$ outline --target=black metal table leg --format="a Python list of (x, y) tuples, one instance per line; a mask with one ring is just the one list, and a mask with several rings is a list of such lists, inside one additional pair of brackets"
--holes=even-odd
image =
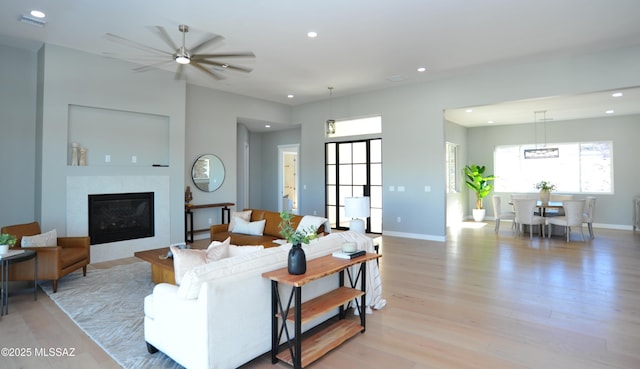
[(278, 303), (278, 281), (271, 281), (271, 289), (272, 287), (271, 296), (272, 325), (272, 340), (271, 361), (274, 365), (278, 360), (276, 356), (278, 349), (278, 319), (277, 315)]

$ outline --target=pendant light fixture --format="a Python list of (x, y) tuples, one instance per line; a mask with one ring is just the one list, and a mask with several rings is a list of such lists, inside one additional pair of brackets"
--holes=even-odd
[(335, 121), (333, 118), (333, 102), (332, 97), (333, 87), (329, 86), (331, 87), (328, 87), (330, 99), (330, 117), (331, 118), (326, 121), (326, 130), (327, 136), (331, 136), (331, 135), (335, 134), (336, 129), (335, 126)]
[[(547, 148), (546, 127), (546, 121), (551, 119), (546, 119), (546, 110), (541, 111), (534, 111), (534, 129), (535, 149), (524, 149), (524, 159), (536, 159), (555, 158), (559, 157), (559, 148)], [(544, 139), (544, 143), (541, 148), (538, 148), (538, 114), (542, 114), (542, 124)]]

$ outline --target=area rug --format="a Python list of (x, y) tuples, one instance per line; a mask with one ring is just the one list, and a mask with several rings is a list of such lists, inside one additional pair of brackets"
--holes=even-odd
[(57, 294), (52, 293), (52, 281), (44, 281), (39, 284), (44, 292), (90, 337), (112, 357), (118, 364), (127, 369), (142, 368), (155, 368), (178, 369), (183, 368), (161, 352), (149, 355), (144, 338), (144, 297), (152, 292), (154, 285), (151, 281), (151, 273), (149, 263), (140, 262), (104, 269), (87, 270), (87, 276), (83, 278), (81, 270), (66, 276), (59, 281)]

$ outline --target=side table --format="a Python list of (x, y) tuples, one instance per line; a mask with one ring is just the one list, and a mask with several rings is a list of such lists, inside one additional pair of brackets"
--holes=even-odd
[[(272, 340), (271, 359), (273, 364), (281, 360), (291, 365), (296, 369), (300, 369), (309, 365), (356, 334), (365, 332), (366, 324), (365, 299), (366, 289), (366, 262), (379, 258), (378, 254), (368, 253), (350, 260), (337, 258), (329, 255), (307, 261), (307, 273), (300, 275), (289, 275), (286, 267), (262, 274), (263, 277), (271, 280)], [(339, 284), (336, 289), (308, 301), (302, 303), (302, 287), (312, 281), (334, 274), (339, 272)], [(338, 321), (303, 339), (301, 328), (302, 324), (334, 309), (339, 308)], [(345, 303), (347, 307), (355, 300), (355, 309), (359, 311), (360, 323), (345, 320)], [(280, 296), (278, 282), (291, 286), (290, 297)], [(286, 338), (285, 349), (279, 353), (279, 344), (284, 334)], [(359, 265), (356, 276), (352, 276), (349, 267)], [(286, 321), (294, 323), (294, 331), (290, 332)], [(345, 286), (345, 271), (347, 272), (350, 286)], [(360, 281), (360, 290), (356, 288)]]
[(21, 249), (19, 250), (11, 250), (7, 253), (0, 256), (0, 317), (8, 313), (8, 287), (9, 265), (32, 259), (35, 259), (34, 274), (34, 287), (33, 291), (34, 295), (34, 300), (37, 300), (37, 276), (38, 264), (37, 251)]
[(188, 204), (185, 205), (185, 219), (184, 223), (185, 227), (185, 242), (190, 243), (194, 243), (194, 234), (200, 232), (208, 231), (208, 229), (200, 229), (194, 230), (193, 215), (193, 210), (199, 209), (221, 207), (221, 220), (224, 225), (225, 221), (225, 214), (228, 221), (226, 223), (230, 222), (230, 210), (229, 206), (234, 206), (234, 203), (226, 202), (228, 203), (202, 204), (198, 205)]

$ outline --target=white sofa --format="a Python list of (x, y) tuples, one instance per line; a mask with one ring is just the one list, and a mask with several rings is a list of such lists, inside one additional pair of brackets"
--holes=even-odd
[[(287, 266), (289, 244), (278, 247), (268, 248), (254, 253), (227, 258), (198, 267), (186, 273), (181, 286), (161, 283), (155, 287), (153, 293), (145, 298), (144, 305), (145, 316), (144, 321), (145, 339), (151, 351), (155, 347), (183, 366), (190, 369), (235, 368), (271, 350), (271, 281), (262, 277), (262, 273)], [(328, 235), (303, 246), (308, 260), (329, 254), (340, 249), (345, 240), (357, 241), (359, 249), (373, 250), (371, 238), (346, 232)], [(307, 284), (303, 289), (303, 302), (338, 287), (338, 274), (334, 275)], [(303, 326), (304, 331), (337, 314), (337, 310)], [(280, 285), (282, 296), (289, 296), (288, 287)], [(373, 264), (377, 273), (376, 261), (368, 263), (368, 269)], [(184, 297), (191, 290), (193, 298)], [(382, 289), (373, 288), (376, 292)]]

